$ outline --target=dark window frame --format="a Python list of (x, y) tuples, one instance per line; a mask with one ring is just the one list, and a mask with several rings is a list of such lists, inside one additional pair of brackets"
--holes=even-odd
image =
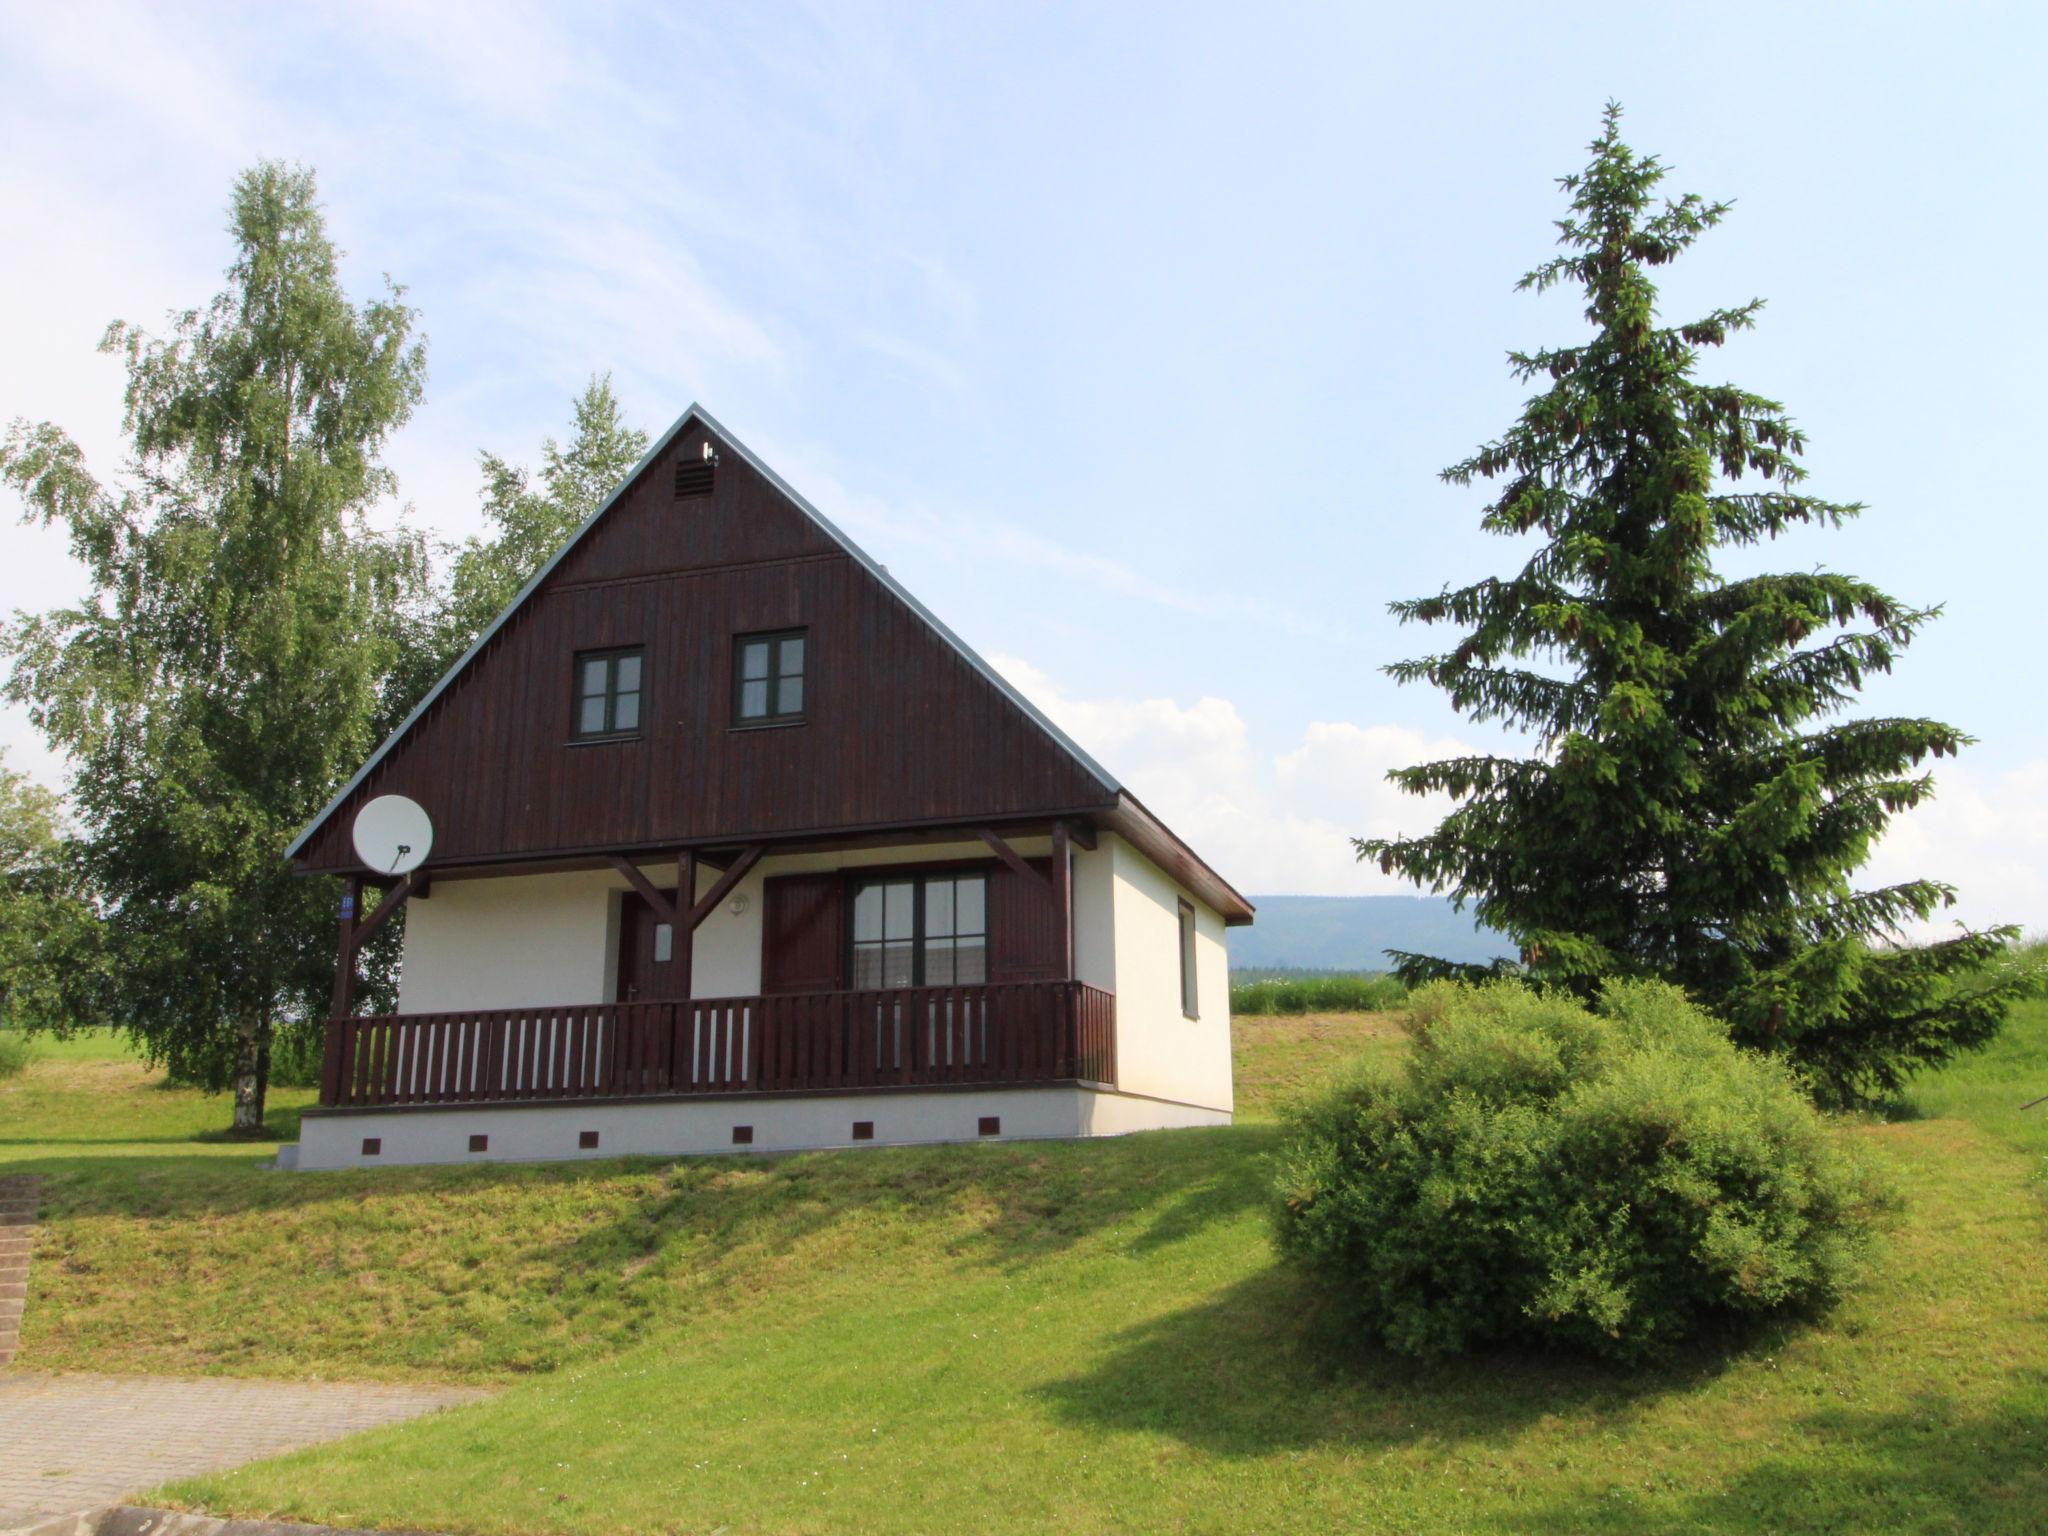
[(1177, 915), (1177, 939), (1180, 966), (1181, 1004), (1184, 1017), (1190, 1020), (1200, 1020), (1197, 958), (1197, 941), (1198, 931), (1196, 911), (1192, 903), (1180, 898)]
[[(987, 986), (994, 971), (992, 913), (994, 864), (979, 861), (969, 864), (950, 863), (856, 870), (848, 873), (845, 890), (845, 932), (844, 975), (848, 991), (905, 991), (935, 985), (926, 979), (927, 933), (926, 888), (931, 881), (979, 879), (982, 887), (982, 924), (978, 934), (961, 933), (956, 919), (951, 939), (979, 936), (982, 941), (983, 981), (937, 983), (941, 986)], [(856, 904), (863, 888), (903, 883), (912, 884), (912, 980), (904, 987), (885, 986), (862, 989), (857, 984), (857, 957), (863, 943), (857, 937)], [(868, 946), (887, 949), (885, 917), (885, 938)]]
[[(646, 717), (647, 665), (644, 644), (591, 649), (576, 652), (573, 659), (571, 689), (570, 742), (577, 743), (636, 739), (641, 735)], [(598, 696), (585, 694), (583, 682), (587, 663), (601, 661), (606, 663), (603, 728), (591, 731), (582, 729), (583, 707), (586, 698)], [(628, 658), (637, 659), (640, 667), (637, 688), (624, 691), (618, 687), (619, 662)], [(620, 729), (616, 723), (619, 700), (629, 692), (636, 700), (635, 724)]]
[[(814, 652), (808, 627), (796, 627), (736, 634), (732, 643), (730, 707), (732, 729), (756, 729), (802, 724), (807, 718), (811, 700)], [(748, 716), (744, 711), (744, 657), (748, 645), (765, 642), (770, 649), (766, 679), (754, 679), (766, 683), (768, 708), (765, 713)], [(783, 646), (794, 639), (803, 645), (801, 668), (791, 674), (783, 669)], [(801, 690), (801, 702), (795, 709), (782, 709), (784, 685), (793, 678)]]

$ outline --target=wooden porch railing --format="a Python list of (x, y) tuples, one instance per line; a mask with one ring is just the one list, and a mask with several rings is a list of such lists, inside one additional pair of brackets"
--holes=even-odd
[(475, 1012), (335, 1018), (328, 1023), (320, 1102), (326, 1107), (350, 1107), (977, 1084), (1116, 1081), (1115, 998), (1081, 982), (1023, 982), (968, 986), (526, 1008)]

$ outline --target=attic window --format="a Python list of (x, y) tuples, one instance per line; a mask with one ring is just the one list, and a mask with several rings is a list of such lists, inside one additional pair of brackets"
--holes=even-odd
[(733, 723), (738, 726), (784, 723), (802, 719), (804, 714), (807, 631), (799, 629), (774, 633), (737, 636), (734, 645)]
[(573, 700), (572, 739), (589, 739), (635, 735), (640, 730), (643, 650), (636, 648), (579, 653), (575, 660), (575, 696)]
[(676, 499), (698, 498), (710, 495), (714, 488), (716, 461), (708, 459), (680, 459), (676, 464), (674, 474), (674, 495)]

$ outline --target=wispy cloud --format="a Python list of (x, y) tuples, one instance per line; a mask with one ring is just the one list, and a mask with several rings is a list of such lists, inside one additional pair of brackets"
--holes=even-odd
[(1033, 665), (1013, 656), (997, 655), (990, 662), (1112, 772), (1218, 870), (1246, 893), (1331, 895), (1411, 893), (1414, 888), (1356, 860), (1351, 838), (1426, 831), (1450, 808), (1447, 797), (1408, 797), (1386, 781), (1387, 770), (1471, 750), (1459, 741), (1396, 725), (1359, 726), (1344, 722), (1312, 722), (1287, 752), (1265, 756), (1254, 749), (1246, 722), (1234, 703), (1218, 697), (1137, 699), (1086, 697), (1067, 690)]
[(1283, 634), (1324, 639), (1343, 638), (1340, 628), (1280, 602), (1240, 593), (1196, 590), (1164, 583), (1111, 556), (1073, 546), (1017, 524), (959, 507), (902, 506), (849, 488), (801, 444), (776, 445), (769, 454), (798, 488), (878, 558), (888, 559), (891, 551), (915, 550), (925, 557), (983, 570), (1027, 569), (1052, 573), (1094, 591), (1192, 617), (1246, 623)]

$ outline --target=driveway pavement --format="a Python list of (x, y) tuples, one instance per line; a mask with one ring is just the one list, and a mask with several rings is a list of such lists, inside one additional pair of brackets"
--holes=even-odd
[(112, 1504), (169, 1480), (228, 1467), (482, 1397), (480, 1390), (385, 1385), (41, 1374), (0, 1369), (0, 1533), (51, 1516)]

